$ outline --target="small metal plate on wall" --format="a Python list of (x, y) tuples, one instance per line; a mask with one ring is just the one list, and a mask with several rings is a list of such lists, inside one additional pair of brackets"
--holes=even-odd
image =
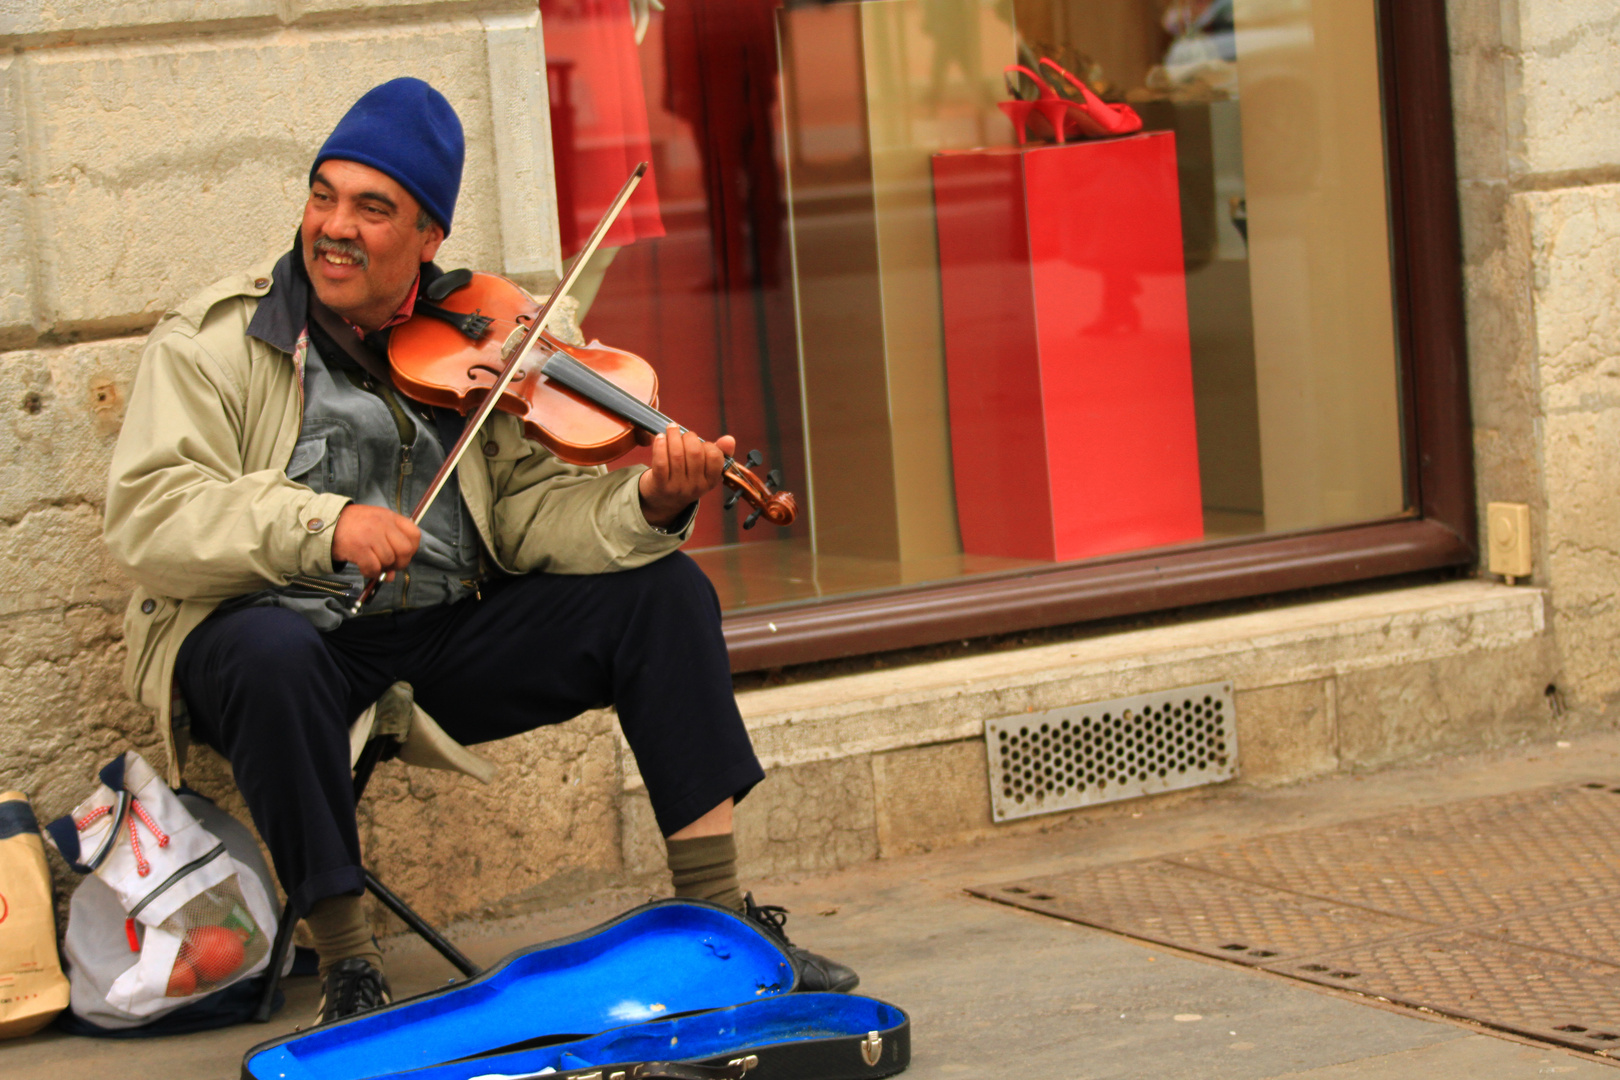
[(1237, 743), (1232, 683), (1217, 682), (985, 721), (992, 812), (997, 822), (1228, 780), (1237, 775)]

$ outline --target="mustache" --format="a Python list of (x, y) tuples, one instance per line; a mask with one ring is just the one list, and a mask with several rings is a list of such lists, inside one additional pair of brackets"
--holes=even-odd
[(369, 267), (369, 258), (363, 247), (353, 240), (338, 239), (321, 236), (316, 239), (313, 245), (314, 255), (318, 256), (323, 253), (329, 253), (357, 260), (362, 269)]

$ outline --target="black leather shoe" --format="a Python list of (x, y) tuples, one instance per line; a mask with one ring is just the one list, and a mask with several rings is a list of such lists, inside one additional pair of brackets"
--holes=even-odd
[(324, 1024), (348, 1018), (390, 1003), (392, 993), (382, 972), (360, 957), (351, 957), (340, 962), (330, 969), (323, 980), (323, 996), (315, 1025)]
[(792, 959), (799, 973), (798, 992), (850, 992), (859, 985), (859, 976), (850, 967), (792, 944), (785, 933), (784, 926), (788, 913), (786, 909), (776, 905), (756, 905), (750, 892), (744, 896), (746, 918), (756, 923), (782, 944)]

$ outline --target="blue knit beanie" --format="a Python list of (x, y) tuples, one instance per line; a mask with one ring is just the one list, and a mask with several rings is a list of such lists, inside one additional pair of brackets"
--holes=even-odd
[(310, 171), (310, 182), (323, 161), (337, 159), (353, 161), (380, 170), (401, 184), (449, 234), (464, 161), (464, 138), (462, 126), (452, 106), (443, 95), (421, 79), (401, 77), (379, 85), (362, 96), (341, 119), (317, 155)]

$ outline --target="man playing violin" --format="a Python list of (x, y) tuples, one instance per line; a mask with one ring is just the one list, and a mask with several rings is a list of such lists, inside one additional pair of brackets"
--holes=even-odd
[[(341, 120), (312, 163), (308, 201), (292, 252), (209, 287), (162, 318), (146, 346), (112, 465), (104, 533), (112, 553), (137, 584), (126, 618), (130, 692), (157, 710), (177, 781), (184, 740), (206, 743), (226, 757), (295, 911), (307, 921), (321, 960), (324, 1023), (388, 1001), (380, 956), (364, 916), (360, 850), (350, 778), (349, 727), (359, 713), (397, 683), (409, 683), (416, 703), (459, 743), (477, 743), (520, 733), (613, 703), (666, 840), (676, 895), (709, 898), (752, 916), (781, 937), (779, 909), (758, 908), (739, 891), (731, 831), (733, 805), (764, 777), (734, 702), (717, 598), (705, 575), (677, 548), (690, 533), (697, 501), (718, 485), (733, 439), (707, 443), (672, 426), (652, 442), (652, 465), (615, 471), (567, 465), (524, 436), (518, 418), (495, 411), (418, 528), (407, 516), (463, 429), (460, 414), (411, 401), (395, 389), (386, 358), (389, 330), (408, 319), (438, 271), (431, 261), (451, 228), (464, 154), (462, 126), (447, 99), (419, 79), (397, 79), (368, 91)], [(858, 979), (849, 968), (794, 947), (803, 989), (852, 989)], [(358, 615), (311, 579), (359, 581), (382, 574), (386, 580)]]

